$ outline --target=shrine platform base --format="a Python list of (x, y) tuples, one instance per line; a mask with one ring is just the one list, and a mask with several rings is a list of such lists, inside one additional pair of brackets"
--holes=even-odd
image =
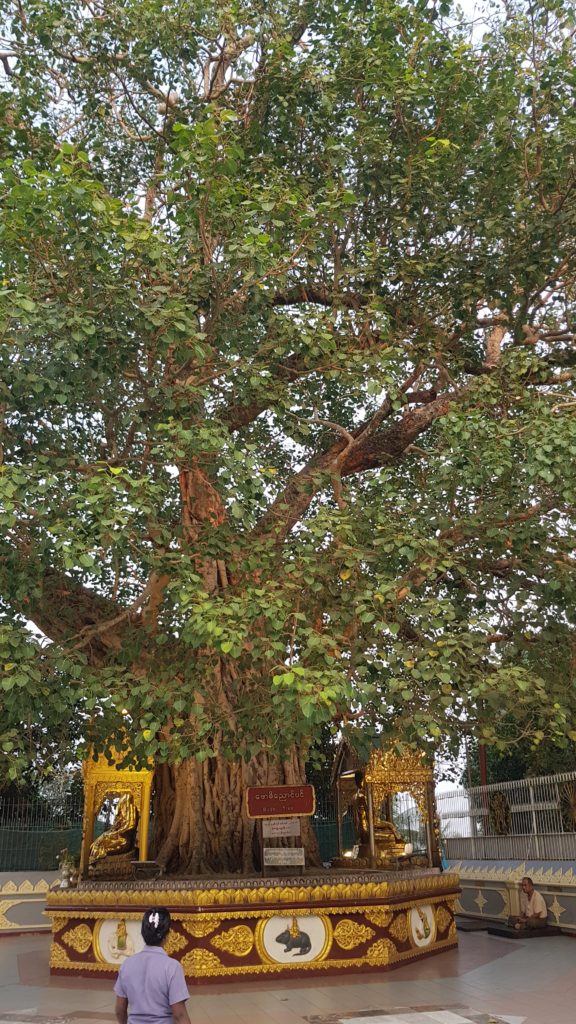
[(243, 879), (158, 880), (154, 881), (81, 883), (77, 889), (50, 891), (46, 911), (52, 920), (51, 973), (101, 977), (113, 977), (124, 958), (142, 947), (140, 924), (143, 910), (156, 905), (166, 906), (172, 915), (172, 927), (165, 947), (168, 953), (181, 961), (190, 985), (246, 978), (252, 980), (280, 977), (383, 971), (457, 946), (454, 906), (459, 890), (458, 874), (424, 869), (400, 872), (329, 871), (311, 876)]

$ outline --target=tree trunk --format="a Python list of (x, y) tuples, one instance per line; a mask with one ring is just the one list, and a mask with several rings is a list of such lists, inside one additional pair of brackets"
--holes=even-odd
[[(160, 766), (156, 771), (153, 831), (155, 858), (172, 874), (253, 874), (261, 869), (255, 821), (248, 819), (245, 809), (245, 791), (248, 786), (282, 784), (296, 785), (305, 783), (304, 762), (295, 746), (288, 757), (278, 762), (265, 752), (247, 762), (231, 762), (215, 757), (200, 763), (192, 758), (174, 767)], [(310, 819), (301, 818), (302, 842), (306, 850), (306, 864), (312, 866), (320, 866), (319, 848)]]
[[(263, 752), (249, 761), (228, 761), (216, 755), (201, 762), (191, 759), (173, 767), (163, 766), (156, 771), (155, 788), (153, 847), (157, 861), (171, 873), (192, 875), (208, 873), (222, 874), (235, 873), (252, 874), (260, 869), (256, 824), (247, 817), (245, 809), (245, 792), (248, 786), (282, 784), (297, 785), (305, 783), (305, 760), (294, 746), (287, 757), (280, 759)], [(204, 470), (194, 461), (192, 465), (181, 469), (179, 475), (184, 533), (192, 550), (200, 548), (199, 539), (203, 528), (208, 522), (212, 530), (225, 522), (226, 514), (221, 499)], [(229, 682), (237, 686), (236, 671), (225, 658), (220, 658), (215, 668), (213, 694), (233, 732), (235, 728), (234, 707), (229, 698)], [(229, 583), (225, 564), (197, 553), (196, 564), (208, 593), (227, 589)], [(302, 819), (302, 842), (306, 849), (308, 865), (320, 865), (318, 844), (309, 819)], [(218, 750), (218, 737), (214, 736), (214, 750)]]

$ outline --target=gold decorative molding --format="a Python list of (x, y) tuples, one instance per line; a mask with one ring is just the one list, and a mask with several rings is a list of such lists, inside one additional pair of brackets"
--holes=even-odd
[(172, 956), (177, 953), (188, 945), (188, 941), (181, 933), (177, 932), (172, 928), (163, 944), (163, 947), (168, 955)]
[(365, 781), (371, 784), (376, 806), (380, 806), (387, 795), (403, 792), (409, 792), (417, 804), (421, 819), (424, 822), (428, 820), (428, 810), (427, 801), (428, 793), (433, 784), (433, 766), (427, 762), (422, 751), (406, 751), (402, 756), (392, 751), (372, 750), (365, 772)]
[(435, 940), (427, 946), (423, 947), (414, 946), (407, 950), (396, 954), (393, 963), (400, 962), (405, 960), (418, 959), (423, 953), (427, 953), (457, 946), (456, 938), (449, 935), (448, 937), (442, 940)]
[(402, 912), (395, 917), (389, 928), (390, 934), (396, 941), (403, 943), (407, 941), (408, 937), (408, 921), (406, 912)]
[(48, 892), (51, 884), (55, 882), (50, 883), (44, 879), (40, 879), (38, 882), (34, 883), (27, 879), (18, 885), (12, 880), (4, 883), (0, 888), (0, 896), (14, 895), (16, 894), (27, 895), (35, 893), (40, 894), (44, 894)]
[(416, 896), (421, 893), (432, 893), (436, 890), (446, 891), (460, 887), (458, 875), (446, 872), (442, 874), (406, 878), (388, 882), (360, 882), (338, 883), (305, 887), (261, 887), (255, 888), (171, 890), (167, 889), (133, 890), (116, 889), (104, 890), (91, 890), (85, 887), (75, 890), (54, 890), (49, 893), (47, 899), (48, 912), (51, 908), (93, 905), (100, 907), (107, 906), (155, 905), (160, 902), (181, 907), (213, 907), (222, 906), (243, 908), (247, 905), (264, 904), (276, 905), (285, 903), (306, 905), (309, 913), (313, 913), (309, 905), (316, 902), (361, 901), (381, 903), (391, 896)]
[(236, 925), (225, 932), (218, 934), (211, 939), (211, 945), (226, 952), (239, 957), (247, 956), (253, 948), (254, 944), (254, 935), (251, 929), (246, 925)]
[(406, 751), (402, 756), (391, 750), (385, 751), (376, 749), (371, 752), (365, 772), (366, 781), (393, 787), (390, 792), (395, 791), (399, 785), (407, 790), (410, 783), (417, 782), (433, 782), (433, 766), (426, 762), (425, 756), (422, 751)]
[(382, 938), (372, 945), (368, 950), (366, 954), (366, 962), (374, 966), (385, 966), (390, 962), (390, 958), (396, 954), (396, 948), (390, 939)]
[(182, 958), (181, 963), (185, 973), (189, 973), (192, 976), (197, 976), (205, 974), (222, 973), (226, 973), (226, 968), (221, 973), (222, 964), (221, 960), (213, 953), (207, 950), (201, 949), (195, 949), (187, 954)]
[(64, 969), (76, 972), (78, 975), (81, 970), (82, 976), (86, 973), (105, 973), (109, 974), (118, 970), (120, 965), (104, 961), (91, 962), (89, 961), (74, 961), (70, 960), (65, 950), (57, 944), (53, 943), (51, 949), (49, 964), (50, 968)]
[(453, 917), (446, 908), (446, 907), (441, 904), (435, 908), (435, 913), (437, 929), (440, 932), (444, 932), (453, 921)]
[(15, 923), (9, 920), (5, 915), (7, 911), (21, 902), (18, 898), (11, 900), (6, 900), (0, 901), (0, 929), (10, 930), (19, 927)]
[(400, 902), (394, 905), (392, 909), (396, 912), (400, 910), (408, 910), (415, 906), (420, 905), (436, 904), (440, 902), (448, 902), (451, 900), (456, 898), (453, 893), (446, 893), (433, 896), (425, 894), (417, 898)]
[[(268, 962), (255, 965), (223, 965), (216, 956), (208, 951), (197, 950), (189, 954), (188, 967), (192, 968), (188, 973), (188, 977), (203, 976), (222, 977), (276, 975), (283, 973), (304, 973), (309, 970), (339, 970), (363, 968), (368, 964), (375, 968), (386, 965), (380, 958), (381, 952), (374, 952), (374, 962), (365, 957), (336, 960), (317, 960), (301, 963), (276, 963)], [(77, 970), (81, 965), (83, 973), (110, 973), (117, 970), (118, 965), (106, 963), (77, 963), (69, 960), (65, 951), (60, 947), (54, 950), (54, 942), (50, 960), (50, 966)], [(422, 950), (413, 948), (400, 953), (396, 952), (392, 943), (388, 943), (391, 954), (390, 964), (419, 958)], [(452, 948), (456, 945), (456, 939), (449, 937), (426, 948), (437, 950)], [(194, 954), (207, 954), (202, 958), (201, 971), (194, 968)]]
[(350, 950), (374, 937), (375, 933), (372, 928), (348, 919), (343, 919), (334, 927), (334, 938), (337, 944), (342, 948), (346, 950)]
[[(276, 975), (289, 972), (303, 973), (309, 970), (317, 971), (322, 970), (326, 971), (365, 968), (367, 964), (372, 967), (377, 968), (402, 961), (416, 959), (423, 954), (421, 950), (411, 948), (401, 953), (397, 953), (393, 944), (387, 940), (379, 940), (383, 942), (389, 942), (390, 960), (383, 963), (381, 956), (386, 954), (385, 950), (377, 950), (374, 954), (374, 962), (370, 961), (367, 957), (349, 958), (338, 960), (318, 960), (296, 963), (265, 962), (257, 965), (225, 966), (205, 972), (212, 976), (223, 977), (232, 977), (242, 975)], [(433, 947), (429, 947), (426, 952), (431, 948), (438, 950), (452, 948), (456, 945), (455, 941), (446, 939), (435, 943)]]
[(453, 872), (445, 872), (430, 876), (422, 876), (405, 880), (400, 880), (397, 882), (389, 883), (385, 894), (386, 896), (401, 895), (405, 893), (415, 894), (429, 892), (435, 890), (442, 890), (459, 889), (459, 875)]
[[(171, 912), (172, 919), (179, 922), (186, 931), (195, 938), (201, 938), (215, 930), (218, 925), (235, 920), (266, 919), (278, 915), (279, 911), (275, 908), (250, 909), (234, 908), (233, 910), (220, 912), (195, 918), (188, 917), (189, 910)], [(415, 905), (414, 900), (393, 905), (393, 910), (371, 907), (367, 904), (347, 906), (345, 912), (351, 915), (361, 915), (369, 922), (381, 928), (387, 927), (393, 917), (393, 913)], [(63, 918), (61, 911), (56, 915), (54, 910), (45, 910), (46, 916), (51, 917), (53, 923), (52, 930), (57, 931), (54, 922), (59, 921), (62, 928), (70, 919), (91, 921), (111, 919), (118, 920), (119, 910), (105, 910), (94, 904), (92, 909), (71, 909), (69, 914)], [(300, 919), (309, 916), (341, 916), (344, 909), (340, 906), (322, 906), (321, 908), (309, 907), (298, 908), (297, 914)], [(123, 911), (121, 916), (128, 920), (141, 921), (141, 911)], [(450, 898), (446, 895), (424, 898), (427, 903), (447, 902)]]
[[(142, 912), (125, 912), (101, 910), (96, 904), (91, 910), (77, 910), (75, 907), (66, 917), (54, 916), (53, 912), (49, 910), (44, 911), (46, 916), (52, 917), (53, 922), (60, 921), (65, 924), (71, 919), (80, 920), (98, 921), (108, 919), (112, 919), (117, 920), (120, 916), (126, 920), (142, 921)], [(53, 923), (52, 931), (56, 930)]]
[[(143, 906), (169, 905), (179, 931), (170, 933), (168, 953), (182, 957), (185, 973), (194, 978), (275, 977), (282, 973), (292, 978), (309, 970), (333, 968), (339, 972), (356, 967), (376, 969), (456, 945), (456, 933), (450, 922), (449, 910), (456, 899), (458, 876), (452, 873), (413, 876), (400, 872), (397, 879), (380, 881), (355, 881), (352, 871), (343, 880), (322, 884), (273, 886), (264, 882), (250, 889), (245, 883), (239, 888), (180, 889), (163, 882), (127, 889), (121, 883), (109, 889), (83, 884), (79, 890), (57, 890), (48, 894), (48, 915), (52, 920), (53, 932), (57, 933), (50, 965), (55, 969), (66, 969), (78, 974), (115, 973), (118, 963), (71, 960), (67, 946), (83, 954), (87, 936), (106, 920), (140, 921)], [(304, 932), (307, 918), (321, 919), (324, 925), (324, 939), (316, 926), (313, 950), (308, 957), (277, 959), (273, 941), (277, 933), (266, 926), (272, 917), (289, 917), (295, 913)], [(440, 929), (444, 939), (429, 942), (426, 947), (403, 949), (411, 907), (428, 905), (435, 927)], [(189, 944), (210, 947), (190, 950), (187, 936), (202, 941)], [(96, 942), (93, 938), (94, 956), (86, 949), (88, 960), (96, 960)], [(255, 948), (262, 963), (245, 962), (256, 958), (250, 955)], [(448, 932), (440, 922), (446, 914)], [(367, 951), (358, 957), (356, 950), (360, 948)]]
[(54, 941), (51, 944), (49, 963), (50, 968), (62, 968), (79, 966), (70, 961), (67, 953), (64, 948)]
[(31, 903), (44, 903), (44, 898), (39, 898), (27, 899), (18, 898), (14, 899), (0, 900), (0, 930), (17, 930), (21, 931), (30, 928), (36, 929), (38, 927), (34, 925), (27, 926), (11, 921), (6, 917), (6, 913), (15, 906)]
[(93, 938), (92, 930), (85, 924), (80, 924), (70, 931), (64, 932), (61, 936), (62, 941), (73, 950), (82, 954), (88, 951), (92, 944)]
[[(389, 909), (383, 908), (367, 908), (363, 910), (366, 920), (380, 928), (386, 928), (389, 924), (392, 918), (392, 913)], [(357, 911), (363, 912), (358, 908), (353, 908)]]
[(220, 922), (221, 917), (210, 916), (196, 919), (183, 921), (183, 926), (190, 935), (195, 938), (201, 938), (213, 933)]

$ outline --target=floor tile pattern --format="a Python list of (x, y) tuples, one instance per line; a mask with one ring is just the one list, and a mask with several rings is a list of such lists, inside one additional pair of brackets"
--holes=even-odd
[(400, 1007), (381, 1011), (370, 1010), (344, 1015), (340, 1014), (325, 1016), (315, 1016), (307, 1018), (308, 1024), (523, 1024), (525, 1017), (495, 1016), (491, 1014), (473, 1012), (463, 1007), (450, 1009), (431, 1006), (421, 1007)]
[[(523, 1024), (525, 1018), (497, 1017), (483, 1013), (473, 1013), (467, 1010), (457, 1011), (431, 1007), (420, 1009), (411, 1007), (391, 1009), (383, 1011), (355, 1011), (355, 1015), (342, 1015), (316, 1016), (302, 1018), (310, 1024)], [(49, 1017), (41, 1015), (20, 1013), (16, 1015), (4, 1014), (0, 1015), (0, 1024), (74, 1024), (96, 1019), (103, 1024), (106, 1016), (113, 1021), (113, 1015), (88, 1013), (68, 1014), (61, 1017)]]
[(0, 1024), (105, 1024), (116, 1021), (115, 1014), (111, 1013), (78, 1010), (74, 1012), (67, 1012), (60, 1016), (38, 1014), (33, 1010), (27, 1011), (23, 1010), (13, 1013), (3, 1013), (0, 1009)]

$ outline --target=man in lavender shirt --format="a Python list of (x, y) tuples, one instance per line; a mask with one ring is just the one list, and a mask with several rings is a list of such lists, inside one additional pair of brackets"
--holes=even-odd
[(185, 1003), (189, 996), (182, 967), (180, 963), (167, 955), (162, 946), (170, 928), (170, 914), (165, 908), (154, 908), (145, 912), (140, 930), (146, 946), (142, 951), (127, 958), (121, 966), (114, 989), (116, 995), (115, 1012), (118, 1024), (191, 1024)]

